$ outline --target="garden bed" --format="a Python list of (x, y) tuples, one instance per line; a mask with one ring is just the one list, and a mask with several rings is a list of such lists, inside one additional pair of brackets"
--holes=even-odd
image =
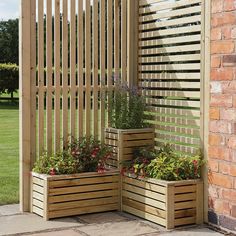
[(115, 170), (110, 170), (103, 173), (94, 173), (96, 172), (67, 175), (62, 175), (54, 176), (39, 174), (32, 172), (32, 212), (44, 217), (45, 220), (62, 217), (92, 213), (103, 212), (107, 211), (118, 210), (120, 205), (119, 196), (120, 180), (119, 175), (119, 171)]
[(167, 181), (143, 178), (137, 178), (133, 175), (126, 175), (122, 179), (122, 210), (145, 219), (161, 225), (169, 229), (171, 229), (180, 226), (203, 223), (203, 182), (200, 180)]
[(113, 158), (114, 159), (109, 159), (109, 163), (108, 164), (113, 167), (119, 167), (119, 163), (122, 161), (132, 160), (133, 156), (133, 149), (148, 146), (154, 146), (154, 129), (150, 128), (134, 129), (121, 129), (109, 128), (105, 128), (105, 143), (111, 147), (113, 148), (113, 153), (115, 154)]

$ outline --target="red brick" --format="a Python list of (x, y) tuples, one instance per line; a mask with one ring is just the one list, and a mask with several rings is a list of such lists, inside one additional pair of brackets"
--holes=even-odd
[(232, 27), (231, 26), (227, 26), (223, 28), (222, 29), (222, 39), (227, 40), (227, 39), (231, 39), (232, 36), (231, 35)]
[(210, 135), (209, 133), (209, 145), (216, 146), (224, 145), (225, 141), (224, 142), (224, 137), (222, 135), (216, 134), (211, 133)]
[(222, 160), (229, 161), (231, 160), (231, 153), (229, 149), (225, 147), (210, 146), (208, 149), (208, 153), (210, 159), (211, 158)]
[(213, 81), (211, 82), (210, 83), (210, 93), (212, 94), (217, 93), (219, 93), (217, 94), (222, 93), (222, 86), (221, 82), (217, 81)]
[(222, 108), (220, 112), (220, 118), (221, 120), (236, 121), (236, 109), (226, 109)]
[(211, 72), (211, 80), (223, 81), (228, 80), (233, 80), (234, 72), (232, 68), (221, 68), (219, 69), (212, 69)]
[(215, 107), (219, 106), (217, 107), (228, 107), (228, 108), (232, 107), (233, 103), (232, 95), (222, 94), (212, 94), (211, 97), (210, 105)]
[(223, 66), (226, 67), (235, 67), (236, 63), (236, 54), (232, 54), (230, 55), (224, 55), (223, 57), (223, 61), (222, 59), (223, 63)]
[(222, 12), (223, 10), (223, 5), (224, 7), (223, 0), (214, 0), (212, 3), (212, 8), (211, 9), (212, 13)]
[(211, 40), (220, 40), (222, 37), (221, 28), (212, 28), (211, 31)]
[(211, 183), (217, 186), (220, 186), (226, 188), (232, 188), (233, 184), (233, 178), (227, 175), (219, 174), (221, 173), (216, 173), (212, 172), (210, 178)]
[(234, 149), (236, 149), (236, 136), (232, 136), (234, 137), (230, 137), (228, 140), (228, 147)]
[(232, 39), (236, 38), (236, 27), (234, 27), (233, 29), (232, 27), (231, 34), (231, 38), (234, 38)]
[(236, 177), (236, 166), (231, 164), (230, 169), (230, 175)]
[(213, 27), (217, 27), (227, 25), (235, 25), (236, 21), (236, 16), (235, 12), (223, 12), (225, 13), (220, 13), (214, 14), (212, 15), (211, 26)]
[(224, 200), (218, 199), (216, 199), (214, 203), (214, 210), (219, 214), (230, 215), (230, 211), (229, 202)]
[(219, 191), (219, 198), (226, 200), (230, 200), (231, 196), (231, 190), (230, 189), (220, 188)]
[(219, 68), (221, 64), (221, 57), (219, 56), (212, 56), (211, 59), (211, 68)]
[(236, 81), (232, 81), (228, 82), (225, 81), (220, 83), (222, 83), (221, 89), (222, 87), (223, 94), (235, 94), (236, 86)]
[(208, 189), (209, 196), (213, 198), (218, 198), (219, 196), (219, 192), (218, 194), (219, 191), (217, 187), (213, 186), (210, 185)]
[(210, 171), (218, 172), (219, 168), (219, 161), (214, 159), (209, 159), (208, 164), (208, 168), (209, 166)]
[(210, 114), (210, 119), (213, 120), (219, 120), (220, 116), (220, 113), (219, 108), (210, 108), (210, 112), (209, 110)]
[[(225, 0), (223, 6), (224, 11), (232, 11), (236, 9), (236, 1), (234, 0)], [(220, 6), (217, 7), (219, 8)], [(219, 5), (219, 3), (217, 4)]]
[(223, 174), (229, 174), (230, 172), (230, 161), (229, 163), (225, 162), (220, 162), (219, 165), (219, 172)]
[(232, 205), (231, 210), (231, 215), (232, 217), (236, 218), (236, 205)]
[(233, 41), (213, 41), (211, 44), (211, 53), (214, 54), (218, 54), (233, 53), (234, 51), (235, 45)]

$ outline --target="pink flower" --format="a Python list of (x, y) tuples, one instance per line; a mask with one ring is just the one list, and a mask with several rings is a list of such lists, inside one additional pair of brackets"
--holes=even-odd
[(51, 168), (50, 171), (50, 175), (53, 175), (51, 176), (56, 175), (56, 171), (55, 168)]

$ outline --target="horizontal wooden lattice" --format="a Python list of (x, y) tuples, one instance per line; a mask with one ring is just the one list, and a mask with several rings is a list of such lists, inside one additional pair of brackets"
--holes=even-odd
[(200, 91), (201, 73), (201, 23), (202, 19), (201, 10), (201, 0), (180, 0), (176, 1), (168, 0), (139, 0), (139, 56), (138, 60), (139, 78), (139, 84), (143, 89), (143, 94), (146, 98), (146, 102), (150, 110), (151, 119), (148, 121), (155, 126), (156, 134), (155, 140), (157, 146), (164, 142), (168, 142), (172, 144), (177, 151), (184, 152), (188, 152), (195, 153), (200, 147), (200, 107), (201, 95)]

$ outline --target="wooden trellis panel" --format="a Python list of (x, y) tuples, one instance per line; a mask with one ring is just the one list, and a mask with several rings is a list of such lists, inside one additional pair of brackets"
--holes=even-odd
[(201, 96), (200, 92), (201, 80), (201, 59), (202, 27), (201, 0), (180, 0), (176, 1), (168, 0), (139, 0), (139, 49), (138, 54), (139, 84), (143, 89), (143, 95), (146, 96), (146, 101), (151, 113), (150, 123), (154, 125), (156, 133), (155, 141), (157, 146), (164, 142), (168, 142), (172, 144), (177, 151), (184, 152), (189, 152), (193, 153), (201, 147), (200, 134), (200, 120)]

